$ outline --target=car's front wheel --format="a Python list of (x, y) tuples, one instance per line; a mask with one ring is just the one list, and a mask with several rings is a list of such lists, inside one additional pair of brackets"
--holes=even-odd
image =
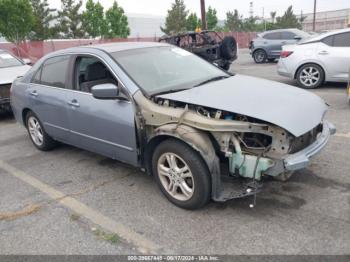
[(267, 57), (267, 55), (265, 51), (261, 49), (256, 50), (253, 54), (253, 58), (255, 62), (256, 63), (261, 64), (259, 63), (264, 63), (266, 61)]
[(186, 209), (197, 209), (207, 204), (210, 199), (211, 193), (210, 175), (207, 166), (199, 154), (186, 144), (180, 141), (173, 139), (168, 139), (161, 143), (155, 150), (152, 161), (153, 174), (162, 192), (171, 202), (180, 207)]
[(296, 79), (298, 83), (299, 86), (306, 89), (311, 89), (316, 88), (322, 85), (324, 81), (325, 76), (324, 75), (323, 69), (319, 66), (315, 64), (306, 64), (301, 67), (297, 72)]
[(55, 147), (56, 143), (56, 141), (51, 138), (45, 131), (42, 124), (36, 115), (32, 112), (28, 112), (26, 116), (26, 125), (30, 138), (36, 148), (37, 147), (39, 150), (46, 151), (50, 150)]

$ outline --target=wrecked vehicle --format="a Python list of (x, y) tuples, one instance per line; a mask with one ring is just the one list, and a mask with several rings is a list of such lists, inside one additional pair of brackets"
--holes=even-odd
[(165, 196), (177, 206), (188, 209), (194, 209), (204, 206), (210, 199), (221, 201), (253, 195), (260, 191), (263, 179), (269, 177), (286, 178), (293, 171), (307, 167), (311, 158), (323, 148), (335, 130), (332, 124), (324, 120), (328, 105), (320, 98), (309, 92), (284, 84), (246, 76), (230, 74), (184, 50), (167, 44), (155, 43), (116, 43), (73, 48), (52, 53), (44, 57), (21, 79), (17, 79), (13, 85), (11, 102), (16, 119), (25, 126), (34, 145), (41, 150), (51, 150), (60, 141), (139, 167), (154, 177)]
[(232, 63), (234, 61), (237, 59), (237, 54), (238, 46), (236, 41), (233, 36), (227, 36), (223, 38), (216, 32), (208, 30), (197, 32), (188, 32), (182, 33), (175, 35), (169, 36), (165, 36), (159, 39), (159, 43), (160, 42), (171, 44), (182, 48), (197, 55), (210, 62), (216, 65), (225, 70), (229, 70)]
[(10, 111), (10, 88), (12, 83), (15, 78), (19, 76), (23, 76), (30, 68), (28, 60), (24, 61), (14, 56), (8, 52), (0, 49), (0, 111)]

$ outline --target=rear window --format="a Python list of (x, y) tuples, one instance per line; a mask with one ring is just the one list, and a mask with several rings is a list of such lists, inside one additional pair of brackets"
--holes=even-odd
[(35, 75), (32, 81), (32, 82), (44, 85), (61, 88), (65, 88), (65, 85), (70, 56), (59, 56), (47, 59), (44, 63), (41, 68)]
[(262, 37), (265, 39), (271, 40), (275, 40), (282, 39), (281, 37), (281, 33), (279, 32), (275, 32), (271, 33), (267, 33)]
[(290, 40), (294, 39), (296, 35), (294, 33), (287, 31), (281, 33), (282, 35), (282, 39)]
[(336, 47), (350, 47), (350, 33), (344, 33), (340, 34), (334, 35), (333, 46)]
[(0, 51), (0, 68), (13, 67), (17, 66), (21, 66), (24, 64), (21, 61), (9, 53), (4, 51)]

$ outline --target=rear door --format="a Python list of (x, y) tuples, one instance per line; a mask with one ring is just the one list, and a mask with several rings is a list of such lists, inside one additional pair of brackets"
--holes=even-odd
[(265, 44), (268, 55), (268, 57), (279, 57), (282, 49), (282, 37), (281, 32), (271, 32), (266, 34), (262, 37), (266, 40), (264, 43)]
[(138, 159), (136, 143), (135, 120), (135, 114), (133, 105), (125, 92), (124, 99), (108, 100), (102, 100), (94, 98), (91, 93), (91, 88), (96, 85), (106, 83), (112, 83), (121, 87), (121, 83), (116, 79), (104, 62), (97, 58), (92, 56), (76, 56), (74, 66), (74, 72), (71, 78), (74, 87), (74, 91), (70, 92), (67, 98), (69, 105), (69, 116), (71, 131), (71, 135), (73, 139), (73, 143), (77, 146), (130, 164), (137, 165)]
[(294, 33), (290, 31), (282, 31), (281, 33), (282, 43), (281, 41), (282, 46), (285, 45), (289, 45), (294, 44), (298, 42), (297, 38), (296, 40), (295, 37), (298, 36)]
[(49, 58), (48, 58), (38, 70), (35, 74), (28, 89), (26, 89), (26, 94), (29, 99), (30, 104), (30, 108), (38, 117), (44, 126), (46, 132), (54, 138), (65, 142), (68, 139), (69, 125), (67, 110), (67, 90), (71, 89), (67, 81), (67, 74), (69, 67), (70, 56), (65, 55)]
[(319, 45), (318, 50), (318, 57), (322, 62), (325, 67), (328, 74), (328, 80), (333, 81), (338, 81), (345, 82), (349, 79), (350, 59), (350, 32), (347, 32), (329, 36), (323, 39)]

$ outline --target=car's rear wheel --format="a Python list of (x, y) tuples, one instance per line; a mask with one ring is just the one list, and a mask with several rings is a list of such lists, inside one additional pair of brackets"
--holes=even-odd
[(211, 193), (210, 176), (209, 171), (205, 163), (199, 154), (183, 142), (173, 139), (168, 139), (163, 142), (155, 149), (152, 160), (152, 167), (154, 176), (163, 194), (174, 204), (185, 209), (197, 209), (207, 204), (210, 199)]
[(253, 58), (256, 63), (260, 64), (265, 62), (267, 58), (267, 55), (265, 51), (261, 49), (256, 50), (253, 54)]
[(298, 83), (299, 86), (306, 89), (311, 89), (316, 88), (322, 85), (325, 77), (323, 69), (319, 66), (315, 64), (304, 64), (297, 72), (296, 79)]
[(32, 112), (28, 112), (26, 116), (26, 125), (30, 138), (36, 148), (37, 147), (39, 150), (46, 151), (53, 149), (56, 145), (56, 141), (51, 138), (45, 131), (42, 124), (36, 115)]

